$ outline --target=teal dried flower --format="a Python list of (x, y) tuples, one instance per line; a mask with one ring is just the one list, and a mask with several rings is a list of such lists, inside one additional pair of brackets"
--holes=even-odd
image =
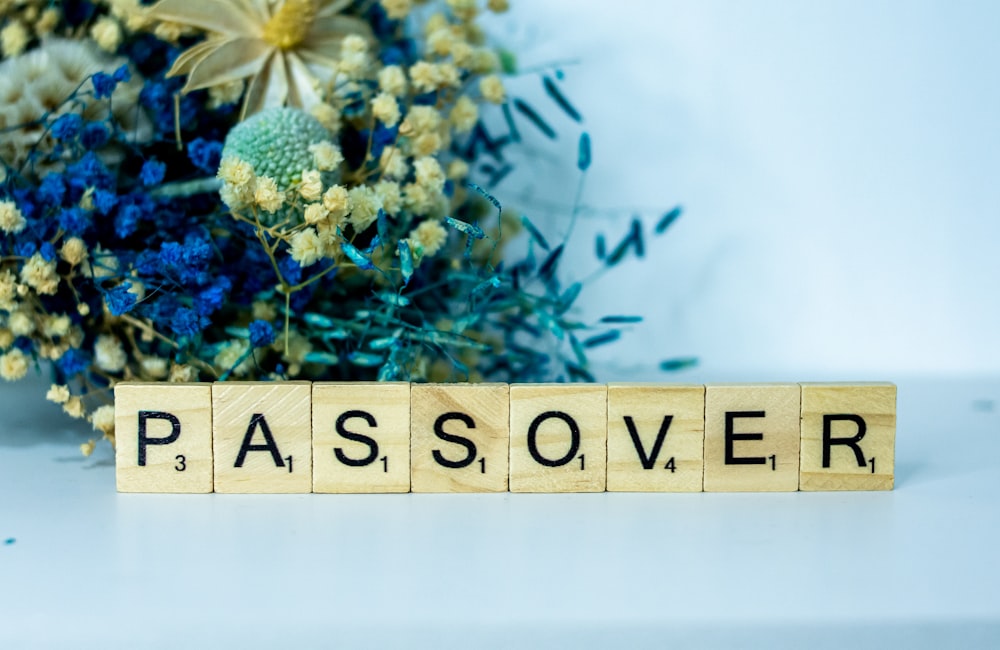
[(298, 108), (282, 107), (262, 111), (234, 127), (226, 137), (222, 157), (234, 156), (250, 164), (257, 176), (267, 176), (274, 179), (280, 191), (284, 191), (298, 183), (304, 170), (316, 169), (312, 147), (329, 141), (330, 135), (318, 120)]

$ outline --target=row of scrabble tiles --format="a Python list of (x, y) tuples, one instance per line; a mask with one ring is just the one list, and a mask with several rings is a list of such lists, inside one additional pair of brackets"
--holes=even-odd
[(468, 492), (734, 491), (888, 490), (893, 488), (896, 386), (886, 383), (846, 384), (460, 384), (257, 382), (222, 382), (213, 384), (118, 384), (116, 388), (117, 490), (124, 492), (319, 493)]

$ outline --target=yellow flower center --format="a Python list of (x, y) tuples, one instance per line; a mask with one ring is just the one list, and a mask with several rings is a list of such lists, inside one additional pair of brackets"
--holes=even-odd
[(319, 0), (286, 0), (280, 8), (269, 20), (265, 25), (263, 31), (263, 39), (270, 44), (283, 50), (293, 49), (301, 43), (306, 37), (318, 10)]

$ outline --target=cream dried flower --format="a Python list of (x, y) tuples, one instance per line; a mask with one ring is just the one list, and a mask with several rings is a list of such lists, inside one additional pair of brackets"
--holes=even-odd
[(266, 108), (288, 104), (308, 108), (320, 102), (319, 87), (337, 67), (342, 39), (353, 34), (372, 38), (367, 21), (341, 13), (351, 5), (352, 0), (285, 0), (276, 4), (265, 0), (163, 0), (150, 9), (150, 17), (201, 29), (211, 34), (206, 40), (190, 48), (178, 58), (169, 72), (170, 76), (189, 75), (183, 91), (188, 92), (248, 78), (248, 86), (241, 115), (245, 117)]
[(24, 25), (19, 21), (15, 20), (10, 22), (0, 30), (0, 50), (5, 58), (14, 57), (22, 53), (30, 40), (30, 35)]
[(494, 74), (482, 78), (479, 84), (479, 88), (485, 100), (496, 104), (500, 104), (504, 102), (506, 98), (506, 92), (500, 77)]
[(364, 232), (377, 218), (379, 210), (382, 209), (382, 203), (372, 188), (368, 186), (357, 186), (348, 191), (351, 210), (349, 219), (356, 232)]
[(407, 163), (405, 154), (399, 148), (392, 146), (386, 146), (381, 153), (379, 163), (380, 167), (387, 178), (401, 180), (405, 178), (409, 172), (409, 166)]
[(20, 273), (21, 280), (42, 295), (52, 295), (56, 293), (59, 280), (56, 270), (56, 264), (45, 260), (40, 253), (35, 253), (25, 264)]
[(416, 245), (416, 250), (423, 256), (432, 256), (438, 252), (443, 246), (447, 239), (447, 232), (443, 226), (438, 222), (429, 220), (423, 222), (415, 229), (410, 234), (410, 238)]
[(84, 417), (85, 413), (84, 405), (82, 399), (78, 396), (73, 396), (68, 401), (63, 404), (63, 411), (75, 419), (80, 419)]
[(31, 334), (35, 331), (35, 322), (33, 317), (24, 311), (18, 310), (10, 314), (7, 324), (11, 331), (16, 336), (27, 336)]
[(118, 22), (114, 19), (107, 16), (103, 16), (96, 21), (92, 26), (90, 32), (91, 36), (101, 49), (113, 54), (118, 48), (122, 40), (122, 32)]
[(71, 396), (68, 386), (64, 385), (52, 384), (46, 395), (47, 400), (57, 404), (62, 404), (69, 400)]
[(323, 245), (315, 229), (308, 228), (295, 234), (291, 240), (291, 256), (301, 267), (307, 267), (313, 264), (323, 257)]
[(309, 203), (305, 209), (303, 215), (305, 223), (311, 225), (315, 225), (328, 219), (330, 212), (326, 209), (322, 203)]
[(322, 126), (332, 133), (336, 133), (340, 131), (341, 125), (341, 114), (338, 109), (326, 103), (318, 103), (311, 107), (309, 112)]
[(329, 217), (335, 220), (339, 220), (346, 216), (350, 210), (349, 196), (347, 189), (339, 185), (333, 185), (324, 193), (322, 204), (329, 214)]
[(301, 181), (298, 187), (299, 194), (304, 200), (312, 202), (319, 200), (323, 191), (323, 186), (321, 174), (318, 170), (307, 170), (302, 173)]
[(285, 202), (285, 193), (278, 190), (277, 185), (274, 179), (270, 177), (265, 176), (257, 178), (253, 195), (254, 201), (259, 207), (267, 212), (273, 213), (278, 211)]
[(313, 159), (317, 169), (321, 171), (332, 171), (338, 168), (344, 159), (341, 151), (339, 147), (329, 141), (324, 141), (309, 146), (309, 151), (313, 154)]
[(141, 366), (144, 372), (154, 379), (161, 379), (167, 376), (168, 372), (168, 360), (158, 357), (144, 357), (141, 362)]
[(102, 335), (97, 338), (94, 347), (94, 357), (96, 366), (100, 369), (108, 372), (117, 373), (124, 369), (127, 362), (127, 355), (121, 342), (117, 337), (109, 335)]
[(213, 363), (216, 367), (224, 372), (231, 371), (231, 374), (238, 377), (247, 375), (252, 368), (252, 360), (247, 353), (249, 349), (249, 342), (242, 339), (233, 339), (222, 346), (214, 358)]
[(455, 103), (449, 115), (449, 121), (457, 134), (465, 134), (472, 130), (479, 118), (478, 106), (468, 96), (462, 95)]
[(14, 202), (9, 200), (0, 201), (0, 231), (10, 234), (16, 234), (22, 231), (26, 225), (26, 221), (23, 216), (20, 210)]
[(420, 158), (414, 161), (414, 167), (416, 182), (432, 193), (442, 193), (446, 179), (444, 172), (436, 159), (428, 156)]
[(412, 9), (413, 0), (379, 0), (388, 17), (394, 20), (400, 20), (406, 18)]
[(400, 97), (406, 94), (408, 84), (406, 74), (400, 66), (396, 65), (389, 65), (381, 69), (377, 75), (379, 87), (381, 90), (397, 97)]
[(397, 101), (393, 95), (383, 91), (378, 94), (371, 102), (373, 116), (389, 127), (393, 127), (399, 122), (401, 115)]
[(80, 238), (76, 237), (72, 237), (64, 241), (60, 249), (60, 257), (72, 266), (75, 266), (83, 262), (87, 257), (88, 253), (86, 243)]
[(108, 436), (113, 435), (115, 428), (115, 410), (114, 406), (109, 404), (100, 406), (91, 414), (90, 419), (94, 430), (99, 431)]
[(9, 381), (15, 381), (22, 378), (27, 374), (28, 366), (28, 361), (26, 355), (19, 349), (15, 348), (0, 357), (0, 378)]
[(221, 161), (217, 176), (221, 180), (236, 187), (243, 187), (248, 185), (255, 177), (254, 171), (252, 165), (246, 161), (234, 156), (226, 156)]
[(378, 198), (382, 201), (383, 209), (387, 215), (392, 216), (398, 214), (402, 207), (402, 194), (399, 184), (393, 181), (383, 180), (376, 183), (373, 188)]

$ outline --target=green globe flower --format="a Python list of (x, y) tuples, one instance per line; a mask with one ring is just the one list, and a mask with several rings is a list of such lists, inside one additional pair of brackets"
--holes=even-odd
[(285, 206), (273, 212), (263, 211), (260, 215), (263, 222), (270, 225), (284, 219), (290, 219), (293, 224), (301, 222), (304, 205), (295, 195), (303, 182), (303, 172), (315, 170), (322, 172), (319, 178), (324, 188), (339, 182), (339, 165), (342, 159), (339, 150), (330, 140), (330, 134), (320, 122), (300, 109), (289, 107), (280, 107), (266, 110), (254, 115), (236, 126), (227, 135), (222, 154), (222, 159), (233, 158), (249, 163), (257, 177), (267, 177), (273, 179), (276, 190), (287, 194)]
[(297, 108), (281, 107), (266, 110), (256, 114), (234, 127), (226, 137), (222, 157), (234, 156), (251, 164), (257, 176), (268, 176), (274, 179), (280, 190), (287, 191), (299, 182), (302, 172), (316, 167), (310, 147), (330, 140), (330, 134), (314, 117)]

